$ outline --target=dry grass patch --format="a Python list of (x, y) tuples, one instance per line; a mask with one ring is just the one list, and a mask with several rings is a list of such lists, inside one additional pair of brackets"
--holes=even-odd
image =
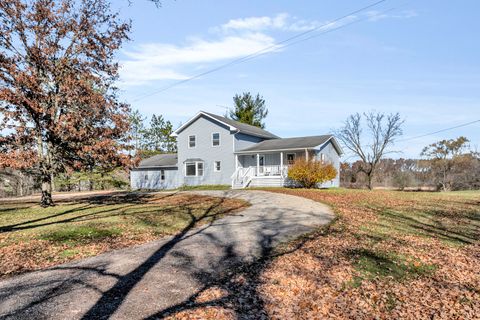
[(115, 193), (105, 195), (80, 197), (62, 200), (54, 207), (44, 209), (35, 204), (24, 201), (11, 201), (0, 204), (0, 277), (43, 268), (50, 266), (116, 249), (143, 243), (168, 235), (177, 233), (194, 221), (198, 225), (210, 222), (220, 217), (245, 207), (247, 203), (237, 199), (220, 198), (184, 193)]

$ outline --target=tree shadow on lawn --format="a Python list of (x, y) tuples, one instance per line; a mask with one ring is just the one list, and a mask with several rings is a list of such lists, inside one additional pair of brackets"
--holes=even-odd
[[(66, 202), (73, 205), (78, 204), (83, 204), (82, 206), (39, 218), (21, 222), (5, 226), (0, 226), (0, 233), (36, 228), (44, 226), (72, 222), (87, 217), (119, 210), (124, 210), (130, 207), (141, 204), (145, 204), (152, 200), (155, 196), (155, 199), (164, 199), (175, 195), (177, 193), (169, 193), (164, 195), (160, 198), (158, 198), (158, 194), (150, 193), (138, 193), (123, 193), (119, 195), (104, 195), (75, 199), (72, 203), (72, 199)], [(72, 214), (77, 214), (82, 211), (104, 207), (104, 206), (109, 209), (94, 212), (59, 220), (36, 224), (35, 223)], [(122, 207), (108, 208), (109, 206), (118, 204), (126, 204)], [(2, 209), (0, 207), (0, 213), (2, 213)]]
[(467, 216), (460, 218), (456, 222), (451, 219), (438, 220), (434, 214), (430, 214), (425, 217), (426, 221), (422, 221), (414, 216), (393, 210), (383, 210), (379, 213), (384, 219), (379, 221), (378, 225), (402, 232), (403, 233), (419, 234), (424, 236), (441, 239), (451, 243), (472, 244), (479, 240), (480, 227), (476, 226), (474, 222), (470, 221), (470, 218)]

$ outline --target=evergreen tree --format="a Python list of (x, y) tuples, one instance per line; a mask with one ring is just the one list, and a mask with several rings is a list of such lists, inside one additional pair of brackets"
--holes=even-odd
[(250, 92), (246, 92), (241, 95), (235, 95), (233, 99), (234, 103), (234, 107), (228, 111), (226, 116), (234, 120), (262, 128), (265, 128), (265, 124), (263, 121), (268, 114), (268, 110), (265, 105), (265, 100), (258, 93), (254, 98)]
[(145, 144), (145, 149), (156, 152), (176, 152), (176, 139), (172, 136), (173, 132), (173, 126), (170, 121), (164, 119), (162, 115), (153, 115), (150, 122), (150, 127), (145, 130), (144, 138)]
[(141, 114), (138, 110), (134, 110), (130, 115), (129, 119), (130, 125), (130, 135), (135, 153), (136, 156), (142, 148), (144, 143), (145, 127), (144, 122), (147, 118)]

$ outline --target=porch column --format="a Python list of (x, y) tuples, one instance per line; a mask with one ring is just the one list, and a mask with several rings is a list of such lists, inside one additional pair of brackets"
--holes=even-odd
[(283, 175), (283, 152), (280, 152), (280, 174)]
[(306, 159), (306, 161), (309, 161), (309, 158), (308, 149), (305, 149)]
[(235, 154), (235, 170), (237, 170), (239, 166), (238, 163), (239, 165), (239, 161), (238, 154)]
[(260, 159), (260, 156), (257, 152), (256, 158), (257, 156), (257, 164), (256, 175), (259, 176)]

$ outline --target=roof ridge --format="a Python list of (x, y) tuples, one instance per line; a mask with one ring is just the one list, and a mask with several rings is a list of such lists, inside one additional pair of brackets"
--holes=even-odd
[[(234, 120), (224, 116), (218, 115), (213, 113), (200, 110), (200, 112), (214, 118), (218, 121), (224, 122), (229, 125), (235, 127), (240, 131), (248, 134), (262, 137), (272, 139), (279, 138), (278, 136), (272, 133), (265, 129), (249, 124)], [(248, 132), (250, 128), (253, 132)], [(256, 133), (255, 131), (260, 131)], [(243, 131), (242, 129), (243, 126)]]

